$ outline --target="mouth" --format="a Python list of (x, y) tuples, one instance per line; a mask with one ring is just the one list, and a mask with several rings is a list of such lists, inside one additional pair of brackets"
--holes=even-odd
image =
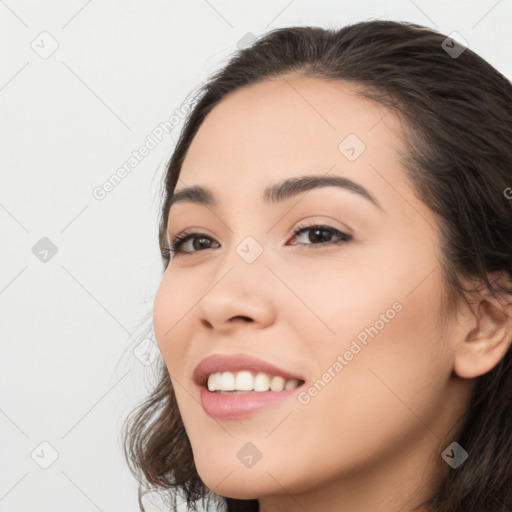
[(253, 415), (265, 407), (281, 403), (296, 393), (298, 389), (305, 385), (305, 380), (302, 376), (280, 368), (266, 361), (243, 354), (226, 355), (220, 354), (213, 354), (202, 360), (193, 372), (193, 380), (198, 387), (202, 407), (209, 416), (218, 419), (238, 419)]
[(259, 392), (270, 391), (280, 391), (293, 388), (305, 382), (302, 376), (281, 368), (267, 361), (244, 354), (213, 354), (201, 360), (194, 370), (192, 377), (194, 382), (201, 387), (205, 387), (211, 391), (254, 391)]

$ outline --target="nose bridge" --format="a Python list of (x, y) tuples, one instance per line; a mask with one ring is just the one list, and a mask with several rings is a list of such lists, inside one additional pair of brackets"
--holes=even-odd
[(275, 315), (276, 307), (273, 294), (268, 292), (273, 275), (267, 268), (264, 247), (255, 237), (249, 235), (244, 237), (241, 241), (230, 244), (229, 250), (225, 251), (217, 261), (207, 291), (198, 304), (197, 314), (201, 323), (219, 327), (235, 317), (246, 317), (258, 323), (267, 324), (272, 322)]
[(234, 238), (233, 243), (229, 245), (229, 249), (221, 256), (217, 270), (216, 280), (225, 276), (230, 282), (230, 287), (235, 287), (240, 291), (255, 292), (262, 287), (266, 279), (270, 277), (268, 269), (266, 267), (267, 255), (262, 242), (258, 241), (253, 235), (246, 235), (240, 242)]

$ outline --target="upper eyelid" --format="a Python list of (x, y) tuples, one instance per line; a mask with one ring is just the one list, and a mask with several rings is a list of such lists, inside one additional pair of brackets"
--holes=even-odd
[[(341, 232), (349, 236), (353, 236), (351, 232), (346, 228), (341, 228), (329, 225), (328, 223), (322, 222), (315, 222), (308, 224), (302, 224), (303, 221), (293, 228), (289, 234), (289, 236), (294, 235), (296, 231), (301, 231), (315, 228), (316, 227), (323, 227), (331, 229), (337, 231)], [(178, 233), (172, 237), (173, 239), (190, 235), (195, 236), (204, 236), (208, 238), (215, 239), (215, 236), (209, 234), (204, 231), (203, 228), (187, 228)], [(167, 231), (166, 236), (169, 245), (171, 238), (169, 231)]]
[[(335, 217), (319, 213), (317, 214), (309, 215), (294, 224), (296, 226), (301, 225), (305, 228), (311, 228), (320, 225), (326, 225), (330, 228), (335, 229), (353, 237), (355, 236), (352, 228), (342, 223)], [(214, 238), (216, 237), (207, 233), (205, 228), (198, 228), (190, 227), (192, 228), (187, 228), (177, 233), (174, 237), (180, 236), (181, 234), (196, 233), (202, 234)], [(335, 222), (342, 225), (337, 227), (333, 225), (329, 225), (330, 222)], [(167, 230), (167, 240), (169, 241), (170, 236), (169, 227)], [(294, 227), (290, 232), (291, 235), (298, 227)], [(321, 218), (330, 220), (320, 220)], [(312, 219), (319, 219), (317, 220), (310, 220)]]

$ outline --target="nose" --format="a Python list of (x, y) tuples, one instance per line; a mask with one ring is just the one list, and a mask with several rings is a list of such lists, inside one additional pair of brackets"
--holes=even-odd
[(245, 325), (253, 329), (259, 329), (270, 326), (275, 322), (277, 309), (275, 288), (276, 284), (274, 276), (268, 269), (263, 260), (248, 263), (244, 261), (235, 254), (236, 257), (226, 257), (212, 277), (210, 285), (202, 298), (198, 303), (195, 311), (197, 325), (201, 328), (217, 332), (224, 335)]

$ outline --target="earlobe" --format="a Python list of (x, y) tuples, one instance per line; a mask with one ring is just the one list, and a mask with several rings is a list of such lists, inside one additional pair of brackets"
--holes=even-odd
[(454, 365), (454, 371), (461, 378), (475, 378), (492, 370), (504, 357), (512, 342), (512, 319), (511, 308), (494, 301), (483, 300), (478, 305), (474, 313), (476, 320), (476, 327), (474, 320), (472, 323), (473, 327), (459, 343), (456, 347)]

